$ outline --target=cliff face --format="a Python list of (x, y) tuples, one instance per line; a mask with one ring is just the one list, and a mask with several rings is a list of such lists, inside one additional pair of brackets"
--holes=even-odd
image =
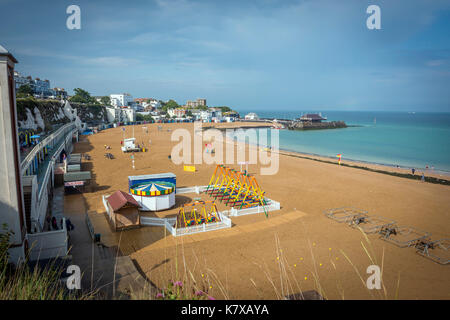
[(304, 130), (325, 129), (346, 128), (347, 126), (344, 121), (340, 121), (320, 122), (310, 122), (296, 121), (291, 123), (288, 127), (289, 130)]
[(82, 123), (93, 124), (97, 124), (107, 122), (106, 110), (105, 107), (96, 105), (86, 105), (74, 103), (64, 102), (56, 100), (41, 100), (28, 98), (16, 100), (19, 129), (32, 129), (39, 133), (53, 130), (56, 127), (66, 123), (73, 122), (81, 129)]

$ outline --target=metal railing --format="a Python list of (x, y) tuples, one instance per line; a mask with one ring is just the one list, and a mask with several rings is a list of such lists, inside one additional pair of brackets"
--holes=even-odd
[(32, 162), (37, 153), (43, 148), (55, 139), (59, 137), (60, 135), (65, 133), (67, 129), (71, 129), (76, 125), (73, 123), (68, 123), (49, 135), (42, 141), (36, 145), (26, 157), (22, 160), (21, 164), (21, 168), (22, 172), (25, 172), (28, 168)]

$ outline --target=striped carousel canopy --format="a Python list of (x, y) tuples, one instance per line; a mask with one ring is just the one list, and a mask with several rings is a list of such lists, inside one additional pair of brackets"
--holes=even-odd
[(151, 182), (141, 183), (131, 186), (130, 189), (131, 194), (142, 196), (155, 196), (164, 195), (172, 193), (175, 189), (174, 183), (159, 181), (153, 181)]

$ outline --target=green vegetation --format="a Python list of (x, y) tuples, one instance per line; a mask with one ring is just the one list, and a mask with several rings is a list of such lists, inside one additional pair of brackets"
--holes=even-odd
[(168, 109), (172, 109), (177, 108), (179, 107), (178, 103), (174, 100), (171, 99), (167, 102), (161, 102), (161, 109), (166, 112), (167, 112)]
[(183, 281), (175, 281), (177, 282), (170, 281), (167, 288), (162, 291), (161, 293), (157, 293), (156, 299), (163, 300), (215, 300), (213, 297), (209, 296), (205, 288), (205, 291), (201, 290), (196, 290), (192, 288), (191, 290), (187, 290), (183, 285)]
[(32, 88), (28, 85), (23, 85), (21, 86), (20, 86), (16, 93), (16, 97), (19, 98), (24, 98), (28, 97), (33, 96), (33, 92)]
[(41, 268), (37, 266), (32, 269), (25, 263), (15, 267), (8, 263), (9, 256), (8, 251), (11, 232), (7, 231), (7, 225), (3, 226), (4, 231), (0, 235), (0, 300), (60, 300), (83, 299), (91, 298), (91, 296), (77, 296), (67, 290), (65, 284), (60, 280), (62, 272), (61, 268), (57, 268), (52, 262), (46, 268)]
[(109, 96), (104, 96), (99, 100), (101, 100), (101, 104), (103, 105), (107, 105), (107, 106), (111, 105), (111, 101)]
[(136, 116), (136, 121), (154, 121), (153, 117), (149, 114), (150, 115), (144, 115), (137, 113)]
[(75, 95), (70, 98), (69, 101), (74, 102), (83, 103), (87, 103), (98, 104), (98, 103), (95, 98), (91, 97), (90, 93), (80, 88), (76, 88), (74, 89)]
[(214, 107), (217, 108), (221, 109), (222, 113), (227, 112), (233, 111), (230, 107), (226, 106), (218, 106)]

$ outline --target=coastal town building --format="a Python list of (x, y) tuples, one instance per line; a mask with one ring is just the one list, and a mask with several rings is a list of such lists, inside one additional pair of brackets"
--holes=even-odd
[(255, 113), (247, 113), (249, 114), (245, 115), (245, 120), (259, 120), (259, 118), (257, 114)]
[(111, 105), (115, 107), (121, 107), (126, 106), (124, 107), (132, 106), (134, 102), (133, 97), (128, 93), (124, 93), (120, 94), (112, 94), (110, 95)]
[(199, 98), (195, 101), (188, 100), (185, 106), (189, 108), (195, 108), (201, 106), (206, 106), (206, 99), (202, 98)]
[(168, 109), (167, 112), (169, 116), (179, 118), (185, 117), (187, 113), (187, 110), (184, 108), (174, 108), (172, 109)]
[(212, 122), (219, 122), (223, 121), (222, 112), (223, 111), (219, 108), (209, 108), (208, 111), (210, 113), (210, 117)]
[(57, 98), (66, 99), (68, 95), (66, 91), (62, 88), (50, 88), (50, 80), (42, 80), (39, 78), (34, 79), (30, 76), (23, 76), (18, 72), (14, 70), (14, 76), (15, 86), (16, 92), (22, 85), (28, 85), (31, 89), (36, 97), (45, 98)]
[(324, 120), (328, 120), (327, 119), (326, 117), (322, 117), (321, 113), (317, 114), (307, 113), (308, 114), (304, 114), (298, 119), (301, 121), (306, 122), (310, 122), (319, 123)]
[(238, 112), (233, 111), (227, 111), (229, 112), (225, 112), (221, 115), (223, 116), (223, 120), (227, 122), (234, 122), (240, 117)]
[(55, 88), (51, 90), (53, 90), (54, 96), (56, 98), (65, 99), (63, 100), (67, 99), (68, 95), (64, 88), (60, 88), (56, 87)]
[(138, 98), (134, 99), (135, 104), (143, 108), (145, 112), (146, 111), (150, 111), (159, 108), (161, 108), (161, 104), (157, 99), (151, 98)]
[(125, 123), (137, 121), (136, 120), (136, 112), (137, 112), (134, 108), (128, 107), (105, 107), (106, 111), (108, 122), (127, 122)]

